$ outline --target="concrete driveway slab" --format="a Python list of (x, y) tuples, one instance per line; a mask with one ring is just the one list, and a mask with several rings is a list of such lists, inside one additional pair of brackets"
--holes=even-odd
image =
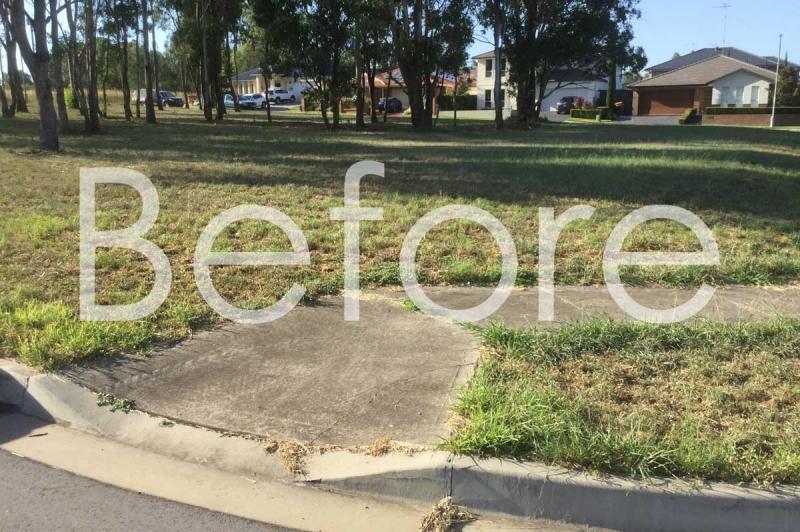
[(349, 446), (370, 444), (382, 437), (414, 444), (436, 444), (447, 435), (446, 422), (452, 397), (470, 378), (478, 357), (476, 338), (464, 328), (407, 311), (395, 302), (373, 299), (362, 301), (360, 322), (344, 322), (342, 300), (331, 298), (313, 306), (299, 306), (282, 319), (265, 325), (229, 325), (220, 330), (206, 332), (182, 344), (147, 357), (129, 356), (112, 358), (86, 366), (65, 370), (67, 375), (90, 388), (135, 401), (137, 408), (191, 423), (227, 430), (318, 444)]

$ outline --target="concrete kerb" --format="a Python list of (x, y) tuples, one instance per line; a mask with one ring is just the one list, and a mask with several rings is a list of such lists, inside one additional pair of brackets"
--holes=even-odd
[(96, 406), (96, 394), (54, 374), (37, 374), (12, 361), (0, 359), (0, 401), (11, 404), (27, 415), (49, 420), (133, 446), (251, 478), (299, 482), (329, 490), (429, 503), (448, 495), (458, 504), (478, 512), (537, 518), (623, 530), (753, 530), (782, 531), (795, 530), (800, 519), (800, 488), (761, 489), (714, 483), (694, 486), (678, 480), (633, 481), (614, 477), (597, 477), (584, 473), (539, 464), (453, 456), (444, 452), (426, 452), (370, 456), (343, 450), (310, 455), (306, 459), (306, 476), (292, 476), (276, 456), (266, 454), (260, 441), (181, 424), (135, 411), (125, 414)]

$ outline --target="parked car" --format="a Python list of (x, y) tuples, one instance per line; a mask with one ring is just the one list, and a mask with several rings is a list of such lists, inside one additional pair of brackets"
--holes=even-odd
[(571, 109), (575, 108), (575, 104), (576, 98), (572, 96), (565, 96), (558, 101), (556, 105), (557, 114), (568, 114)]
[(381, 98), (378, 103), (378, 109), (381, 111), (385, 111), (389, 113), (399, 113), (403, 111), (403, 107), (402, 102), (398, 99), (394, 97), (390, 97), (388, 98)]
[[(238, 97), (239, 109), (256, 109), (257, 107), (254, 99), (249, 95), (242, 95)], [(224, 104), (226, 108), (234, 108), (234, 98), (232, 94), (226, 93), (224, 96)]]
[[(184, 103), (183, 99), (177, 96), (171, 91), (162, 90), (158, 92), (161, 98), (162, 104), (167, 107), (183, 107)], [(139, 102), (143, 104), (146, 102), (146, 96), (147, 92), (146, 89), (139, 89), (138, 94)], [(131, 98), (131, 102), (136, 102), (137, 94), (135, 91)], [(153, 99), (154, 103), (157, 103), (155, 90), (153, 90)]]
[(267, 101), (263, 93), (255, 93), (248, 95), (248, 96), (252, 97), (255, 102), (257, 108), (261, 108), (262, 109), (266, 107)]
[(269, 101), (273, 103), (278, 104), (285, 102), (295, 103), (296, 97), (284, 89), (275, 89), (268, 91), (268, 95)]

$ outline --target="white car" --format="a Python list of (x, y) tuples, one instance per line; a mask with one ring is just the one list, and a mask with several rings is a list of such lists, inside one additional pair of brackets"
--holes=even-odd
[(266, 99), (263, 93), (252, 93), (254, 94), (245, 95), (252, 98), (256, 102), (256, 107), (262, 109), (266, 107), (267, 103)]
[(277, 104), (288, 102), (295, 103), (296, 97), (284, 89), (274, 89), (269, 91), (268, 95), (270, 102)]

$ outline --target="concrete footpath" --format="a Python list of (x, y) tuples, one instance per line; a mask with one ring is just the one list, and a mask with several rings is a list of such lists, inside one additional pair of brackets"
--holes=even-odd
[[(135, 401), (137, 408), (181, 421), (227, 431), (320, 444), (344, 446), (369, 445), (381, 437), (418, 445), (435, 445), (448, 436), (447, 423), (451, 400), (470, 378), (478, 359), (478, 343), (474, 334), (463, 327), (403, 309), (404, 291), (384, 290), (363, 295), (359, 322), (344, 322), (342, 298), (326, 298), (312, 306), (299, 306), (280, 320), (259, 326), (231, 325), (203, 333), (175, 347), (158, 351), (149, 357), (123, 356), (99, 360), (85, 366), (63, 369), (64, 375), (88, 388)], [(722, 288), (698, 318), (726, 322), (764, 320), (783, 315), (800, 316), (800, 289)], [(625, 320), (625, 316), (603, 288), (569, 287), (556, 290), (555, 322), (541, 325), (548, 327), (599, 316)], [(520, 327), (537, 325), (538, 297), (535, 289), (515, 290), (504, 306), (481, 326), (493, 320)], [(433, 301), (450, 308), (466, 308), (478, 304), (490, 295), (491, 288), (433, 288), (425, 289)], [(671, 308), (687, 300), (695, 293), (687, 290), (633, 288), (628, 290), (640, 303), (656, 308)]]

